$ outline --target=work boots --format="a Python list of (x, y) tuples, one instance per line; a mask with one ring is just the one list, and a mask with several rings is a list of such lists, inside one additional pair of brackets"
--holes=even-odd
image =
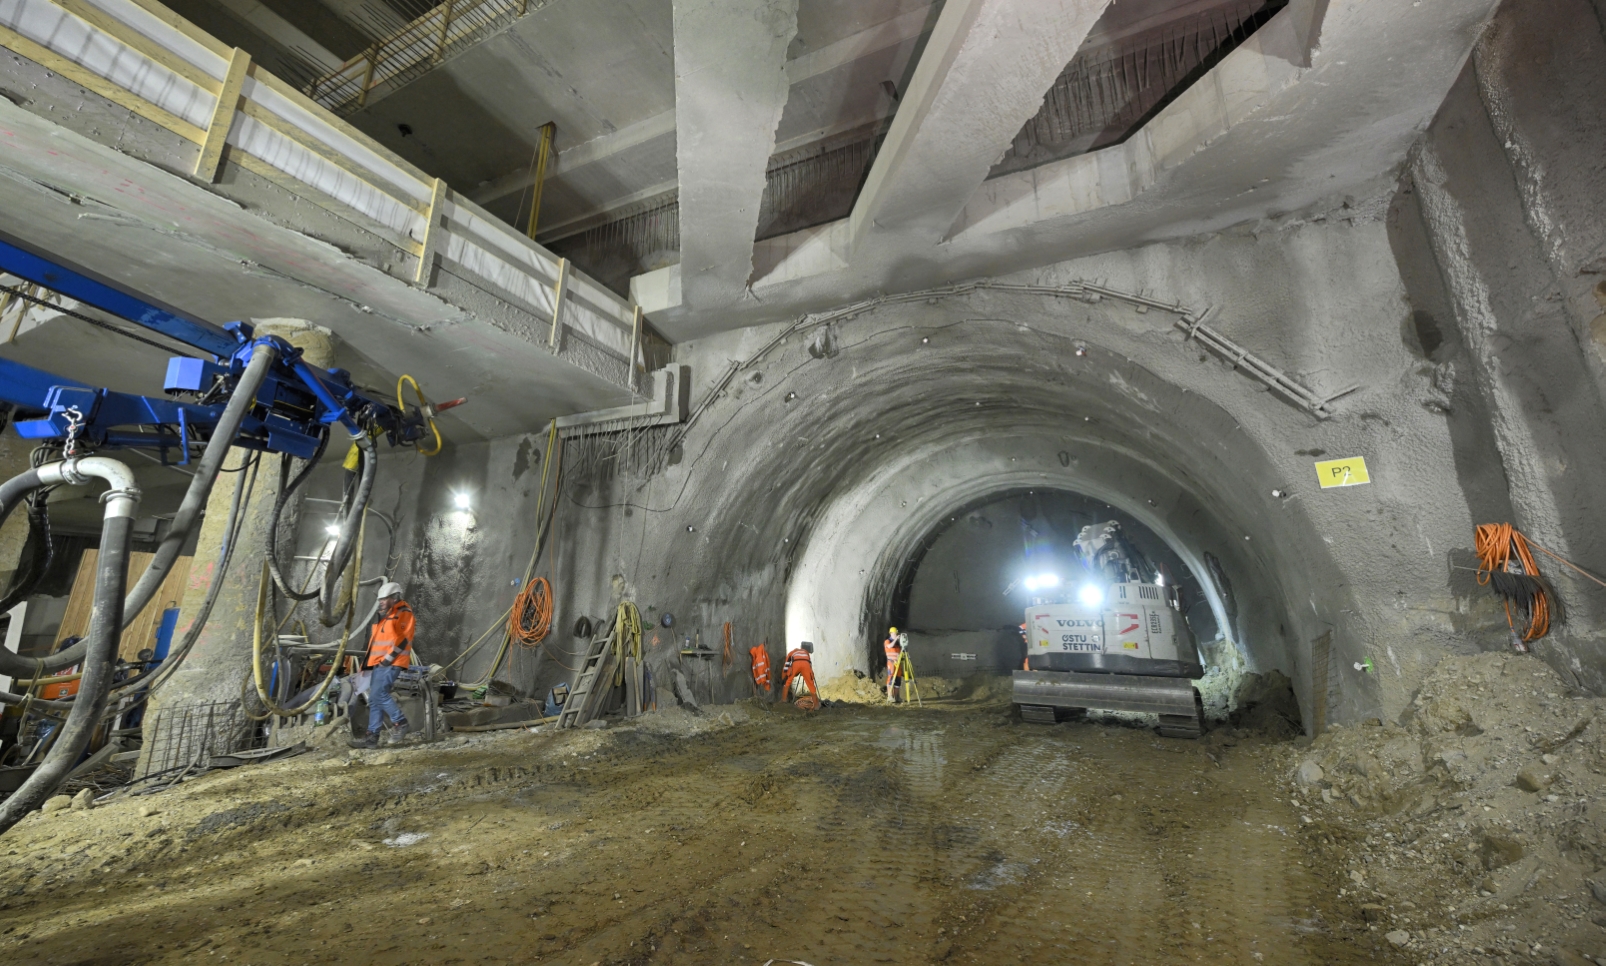
[(349, 747), (355, 749), (372, 749), (377, 748), (379, 743), (378, 738), (373, 732), (368, 732), (360, 737), (351, 739), (348, 743)]
[(387, 732), (387, 744), (392, 745), (397, 745), (403, 743), (405, 737), (408, 732), (408, 721), (404, 720), (394, 723)]

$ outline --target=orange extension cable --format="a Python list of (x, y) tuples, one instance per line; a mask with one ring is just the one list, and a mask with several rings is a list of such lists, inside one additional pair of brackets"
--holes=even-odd
[(552, 592), (550, 582), (544, 577), (534, 577), (517, 597), (509, 617), (509, 634), (525, 648), (537, 647), (550, 633), (553, 613)]
[[(1489, 586), (1504, 598), (1508, 623), (1516, 634), (1511, 608), (1514, 599), (1527, 611), (1528, 625), (1522, 636), (1522, 642), (1533, 642), (1549, 632), (1551, 620), (1550, 591), (1541, 578), (1539, 569), (1529, 549), (1529, 540), (1509, 523), (1477, 525), (1475, 537), (1475, 547), (1479, 562), (1477, 580), (1480, 585)], [(1517, 569), (1511, 569), (1513, 552), (1517, 559)]]

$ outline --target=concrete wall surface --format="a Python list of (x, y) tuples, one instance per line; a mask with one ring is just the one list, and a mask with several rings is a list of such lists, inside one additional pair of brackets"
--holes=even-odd
[[(1220, 310), (1214, 325), (1322, 394), (1360, 385), (1320, 422), (1185, 339), (1168, 313), (997, 289), (903, 304), (874, 304), (825, 328), (795, 333), (760, 355), (779, 327), (750, 329), (677, 346), (677, 360), (693, 366), (695, 400), (706, 398), (733, 361), (752, 360), (709, 403), (682, 440), (669, 428), (568, 444), (559, 519), (559, 627), (579, 613), (600, 614), (623, 592), (651, 616), (673, 611), (677, 627), (657, 634), (663, 646), (698, 630), (706, 644), (731, 620), (741, 649), (766, 638), (775, 653), (804, 639), (816, 641), (822, 677), (869, 670), (907, 555), (947, 516), (990, 495), (1038, 486), (1087, 493), (1153, 528), (1197, 575), (1209, 572), (1206, 553), (1218, 560), (1225, 581), (1210, 580), (1213, 606), (1251, 669), (1281, 669), (1295, 680), (1308, 713), (1319, 699), (1332, 720), (1401, 712), (1423, 672), (1448, 651), (1501, 645), (1506, 631), (1497, 608), (1454, 585), (1445, 554), (1471, 545), (1473, 521), (1457, 468), (1456, 413), (1435, 403), (1443, 393), (1410, 338), (1412, 316), (1383, 197), (1302, 218), (1077, 261), (1003, 280), (1052, 286), (1083, 280)], [(1373, 472), (1370, 486), (1318, 491), (1314, 459), (1365, 455)], [(745, 661), (738, 659), (708, 681), (728, 697), (744, 693)], [(1330, 640), (1322, 694), (1313, 693), (1312, 645)], [(1471, 422), (1460, 431), (1475, 442), (1487, 436), (1487, 425)], [(1375, 673), (1352, 670), (1369, 657)]]

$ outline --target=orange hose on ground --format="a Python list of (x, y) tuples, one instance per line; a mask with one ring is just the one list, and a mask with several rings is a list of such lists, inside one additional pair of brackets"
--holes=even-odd
[[(1478, 584), (1488, 586), (1495, 572), (1508, 573), (1511, 556), (1515, 552), (1521, 573), (1538, 580), (1540, 571), (1529, 549), (1529, 543), (1524, 535), (1509, 523), (1477, 525), (1475, 536), (1475, 548), (1479, 561)], [(1548, 633), (1550, 622), (1550, 604), (1548, 591), (1542, 589), (1534, 595), (1527, 628), (1521, 639), (1526, 642), (1536, 640)], [(1505, 603), (1509, 626), (1515, 631), (1510, 608), (1510, 600)]]
[(800, 710), (807, 712), (811, 712), (819, 710), (821, 706), (820, 699), (812, 694), (806, 694), (797, 698), (793, 703)]
[(544, 577), (537, 577), (532, 579), (518, 596), (509, 617), (509, 634), (524, 647), (531, 648), (538, 646), (550, 633), (553, 613), (552, 592), (549, 581)]

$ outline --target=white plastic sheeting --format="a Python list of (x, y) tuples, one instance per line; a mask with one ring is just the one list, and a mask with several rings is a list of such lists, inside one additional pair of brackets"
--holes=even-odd
[(0, 23), (27, 38), (147, 101), (202, 129), (209, 125), (217, 97), (149, 59), (112, 36), (97, 29), (46, 0), (0, 0)]

